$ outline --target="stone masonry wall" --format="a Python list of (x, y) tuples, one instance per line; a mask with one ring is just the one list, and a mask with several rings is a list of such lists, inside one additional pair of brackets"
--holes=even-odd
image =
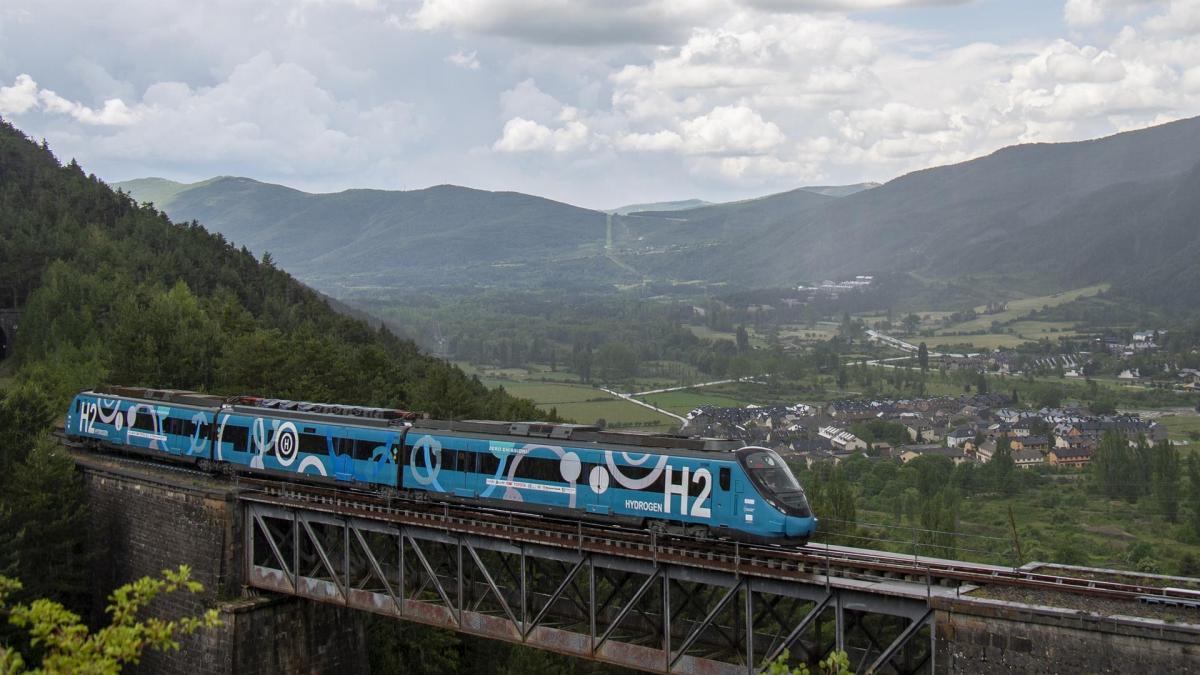
[(223, 626), (181, 640), (181, 650), (168, 652), (148, 652), (135, 672), (189, 675), (228, 675), (232, 673), (363, 672), (367, 670), (362, 619), (356, 612), (293, 598), (243, 598), (242, 520), (233, 483), (194, 474), (120, 462), (81, 451), (74, 456), (83, 476), (90, 509), (89, 548), (95, 552), (93, 589), (97, 597), (96, 608), (103, 609), (105, 596), (118, 585), (183, 564), (191, 566), (193, 578), (205, 585), (202, 594), (174, 594), (157, 599), (149, 609), (153, 615), (168, 618), (196, 615), (213, 606), (220, 609)]
[(1200, 673), (1200, 632), (1195, 627), (1177, 626), (1154, 620), (1097, 616), (1060, 609), (1007, 605), (994, 601), (935, 601), (937, 641), (935, 672), (983, 674), (1002, 673)]

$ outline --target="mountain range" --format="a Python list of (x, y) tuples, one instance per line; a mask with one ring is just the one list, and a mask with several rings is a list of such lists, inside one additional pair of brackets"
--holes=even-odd
[(256, 252), (269, 251), (280, 265), (321, 288), (470, 286), (593, 287), (649, 280), (771, 286), (861, 274), (905, 272), (921, 278), (948, 279), (980, 274), (1032, 280), (1047, 291), (1107, 281), (1152, 302), (1176, 305), (1190, 301), (1200, 289), (1200, 272), (1193, 263), (1200, 246), (1200, 117), (1089, 141), (1011, 146), (972, 161), (913, 172), (881, 185), (803, 188), (750, 200), (720, 204), (656, 204), (604, 213), (528, 195), (445, 186), (405, 192), (357, 190), (319, 196), (243, 178), (225, 177), (188, 185), (153, 178), (115, 184), (140, 200), (152, 201), (178, 221), (195, 219)]

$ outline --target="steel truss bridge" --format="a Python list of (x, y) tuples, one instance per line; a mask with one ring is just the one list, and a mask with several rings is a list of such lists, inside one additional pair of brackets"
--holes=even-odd
[(814, 663), (833, 650), (845, 650), (859, 672), (931, 673), (934, 634), (928, 596), (956, 591), (930, 584), (927, 574), (918, 582), (850, 574), (842, 561), (816, 555), (797, 558), (794, 551), (723, 543), (663, 541), (648, 533), (521, 518), (498, 512), (457, 512), (448, 507), (389, 503), (369, 496), (263, 482), (256, 491), (242, 493), (247, 579), (251, 587), (355, 608), (463, 632), (633, 668), (658, 672), (755, 673), (787, 650), (790, 663)]

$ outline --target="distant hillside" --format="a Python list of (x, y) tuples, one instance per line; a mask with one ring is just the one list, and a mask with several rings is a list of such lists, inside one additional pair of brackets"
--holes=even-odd
[(802, 189), (827, 196), (836, 197), (845, 197), (859, 192), (881, 186), (881, 183), (869, 182), (840, 186), (811, 186), (802, 188)]
[[(744, 225), (745, 235), (680, 257), (666, 253), (641, 259), (640, 266), (670, 275), (697, 270), (746, 286), (771, 285), (865, 273), (904, 272), (945, 279), (973, 276), (1003, 276), (1037, 280), (1050, 291), (1109, 280), (1147, 300), (1176, 303), (1185, 297), (1200, 298), (1200, 284), (1185, 281), (1198, 274), (1179, 257), (1195, 248), (1200, 237), (1200, 186), (1195, 183), (1200, 160), (1200, 118), (1195, 118), (1085, 142), (1013, 146), (969, 162), (910, 173), (886, 184), (812, 207), (807, 201), (795, 206), (792, 192), (747, 202), (725, 216)], [(720, 215), (709, 208), (653, 215), (664, 219), (662, 227), (712, 230)]]
[[(639, 212), (656, 212), (688, 210), (708, 206), (717, 206), (769, 198), (776, 195), (768, 195), (735, 202), (717, 203), (696, 199), (627, 205), (606, 211), (618, 215), (626, 215)], [(838, 186), (806, 186), (795, 189), (832, 197), (843, 197), (879, 186), (879, 183), (867, 182), (855, 184)], [(148, 180), (162, 180), (160, 179), (144, 179)]]
[[(1086, 142), (1013, 146), (968, 162), (914, 172), (881, 185), (817, 186), (726, 204), (656, 204), (610, 217), (606, 214), (519, 193), (492, 193), (448, 185), (402, 193), (363, 189), (318, 196), (242, 178), (220, 178), (180, 188), (164, 180), (123, 184), (138, 200), (159, 194), (172, 218), (200, 221), (256, 252), (270, 251), (278, 263), (307, 281), (335, 292), (377, 287), (424, 288), (444, 286), (599, 288), (644, 281), (693, 281), (757, 287), (866, 274), (908, 273), (927, 279), (992, 278), (1002, 289), (1007, 284), (1048, 292), (1106, 281), (1152, 302), (1178, 296), (1193, 268), (1177, 257), (1194, 246), (1200, 231), (1188, 214), (1200, 213), (1200, 192), (1188, 183), (1200, 159), (1199, 117)], [(1162, 261), (1177, 261), (1164, 271)]]
[(686, 200), (672, 201), (627, 205), (606, 211), (618, 215), (624, 215), (635, 212), (646, 212), (667, 211), (684, 210), (706, 206), (713, 203), (698, 199), (690, 199)]
[[(532, 275), (539, 282), (551, 277), (566, 285), (574, 283), (571, 261), (602, 256), (606, 235), (606, 216), (602, 213), (520, 193), (484, 191), (449, 185), (411, 191), (349, 190), (332, 194), (313, 194), (245, 178), (222, 177), (184, 187), (170, 194), (162, 208), (174, 219), (200, 222), (257, 253), (270, 252), (277, 265), (326, 290), (379, 285), (413, 287), (464, 285), (510, 285)], [(625, 279), (629, 272), (609, 262), (601, 262), (607, 281)], [(148, 199), (140, 180), (115, 184), (140, 200)], [(169, 192), (156, 182), (147, 186), (163, 194)]]

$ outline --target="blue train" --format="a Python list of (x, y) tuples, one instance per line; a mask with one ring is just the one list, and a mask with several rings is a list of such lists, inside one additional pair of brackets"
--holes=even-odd
[(81, 441), (226, 470), (265, 474), (283, 478), (399, 491), (409, 496), (638, 526), (662, 532), (774, 543), (806, 544), (817, 525), (801, 486), (777, 453), (762, 447), (742, 447), (735, 441), (609, 432), (582, 425), (480, 421), (433, 421), (403, 411), (247, 397), (225, 398), (185, 391), (103, 387), (76, 394), (66, 419), (66, 434)]

